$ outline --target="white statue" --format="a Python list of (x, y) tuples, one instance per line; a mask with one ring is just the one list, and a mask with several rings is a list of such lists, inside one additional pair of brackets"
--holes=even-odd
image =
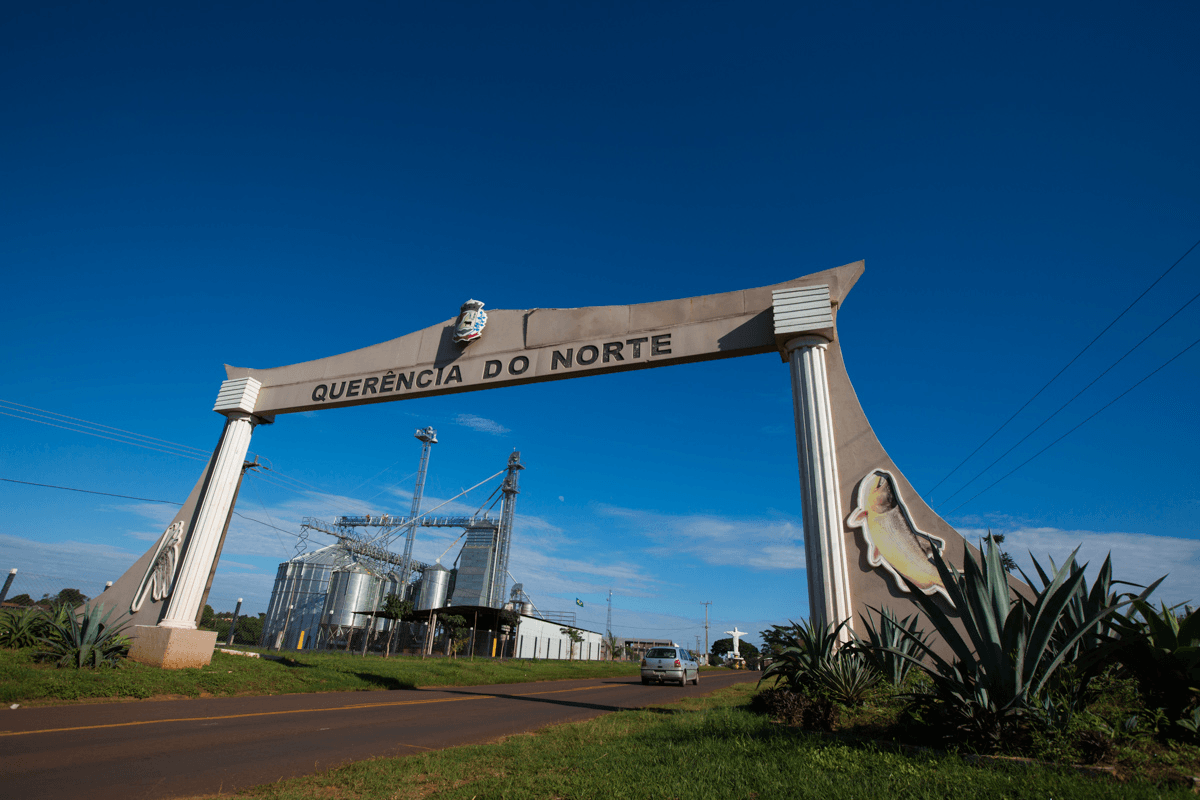
[(740, 637), (745, 635), (748, 633), (738, 630), (736, 626), (733, 631), (724, 631), (733, 637), (733, 658), (736, 660), (740, 659), (739, 647), (740, 641)]

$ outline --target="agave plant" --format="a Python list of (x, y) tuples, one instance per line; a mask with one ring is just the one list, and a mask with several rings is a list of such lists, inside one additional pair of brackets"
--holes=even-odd
[(1196, 610), (1181, 619), (1164, 604), (1157, 610), (1140, 598), (1133, 601), (1133, 606), (1142, 619), (1141, 623), (1123, 617), (1124, 644), (1118, 657), (1137, 680), (1150, 708), (1162, 707), (1170, 720), (1183, 717), (1186, 709), (1200, 699), (1200, 610)]
[(0, 646), (13, 649), (36, 646), (45, 638), (54, 636), (53, 622), (65, 622), (69, 610), (59, 605), (49, 611), (38, 607), (29, 607), (18, 610), (8, 610), (0, 613)]
[(118, 625), (108, 623), (113, 610), (105, 612), (102, 604), (85, 604), (80, 612), (67, 612), (65, 622), (50, 620), (50, 635), (41, 637), (40, 641), (46, 648), (38, 655), (47, 660), (56, 659), (58, 666), (93, 667), (117, 665), (128, 650), (129, 642), (122, 634), (129, 622)]
[[(876, 609), (869, 609), (867, 615), (863, 617), (866, 639), (860, 638), (856, 641), (857, 647), (873, 664), (883, 677), (898, 688), (904, 681), (921, 652), (918, 642), (928, 646), (929, 639), (923, 630), (917, 630), (918, 616), (914, 614), (899, 621), (890, 609), (880, 611), (880, 619), (877, 627), (870, 612)], [(897, 653), (905, 653), (908, 657), (902, 657)]]
[[(925, 658), (934, 666), (930, 673), (935, 693), (922, 702), (975, 744), (994, 749), (1004, 732), (1027, 716), (1038, 714), (1045, 689), (1084, 638), (1128, 600), (1103, 604), (1076, 622), (1069, 617), (1069, 607), (1085, 581), (1084, 569), (1076, 565), (1073, 552), (1069, 561), (1054, 572), (1032, 602), (1013, 595), (996, 541), (988, 536), (981, 562), (966, 552), (963, 572), (947, 564), (939, 551), (934, 551), (933, 560), (966, 635), (961, 635), (950, 616), (933, 597), (918, 593), (912, 594), (954, 656), (949, 662), (906, 630), (900, 634), (913, 643), (919, 657), (892, 647), (890, 651), (914, 663)], [(1162, 579), (1148, 587), (1137, 599), (1144, 599)]]
[(774, 676), (792, 688), (810, 694), (822, 689), (817, 675), (825, 671), (835, 658), (839, 643), (839, 635), (846, 622), (835, 626), (818, 626), (807, 620), (799, 624), (792, 622), (790, 638), (793, 644), (777, 650), (772, 664), (764, 671), (760, 682)]
[(823, 665), (813, 673), (813, 677), (824, 696), (848, 706), (854, 706), (862, 703), (866, 696), (882, 679), (883, 675), (862, 651), (848, 647), (840, 649), (833, 659)]
[[(1090, 683), (1107, 668), (1117, 650), (1129, 644), (1131, 634), (1129, 620), (1117, 611), (1102, 618), (1069, 648), (1066, 660), (1071, 665), (1069, 680), (1060, 680), (1061, 673), (1057, 673), (1050, 685), (1061, 702), (1067, 703), (1069, 713), (1082, 710), (1088, 703)], [(1063, 616), (1054, 634), (1054, 641), (1060, 646), (1090, 618), (1095, 616), (1106, 608), (1122, 606), (1122, 600), (1133, 600), (1132, 592), (1118, 593), (1113, 587), (1121, 585), (1144, 589), (1140, 584), (1113, 580), (1110, 554), (1105, 559), (1090, 590), (1084, 583), (1078, 584), (1067, 605)], [(1051, 572), (1047, 572), (1037, 560), (1033, 558), (1033, 565), (1044, 592), (1052, 581), (1051, 575), (1057, 573), (1059, 567), (1050, 559)], [(1035, 585), (1024, 571), (1020, 570), (1022, 576), (1029, 585)], [(1077, 572), (1080, 568), (1072, 558), (1070, 569)]]

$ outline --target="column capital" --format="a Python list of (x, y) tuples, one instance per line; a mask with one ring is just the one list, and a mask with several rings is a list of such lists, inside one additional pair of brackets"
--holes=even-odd
[(775, 341), (780, 350), (782, 360), (786, 362), (793, 347), (792, 342), (799, 337), (819, 336), (826, 342), (833, 340), (836, 335), (834, 326), (833, 307), (828, 284), (804, 286), (772, 291), (772, 306)]
[(232, 379), (222, 382), (213, 410), (232, 418), (239, 415), (248, 415), (253, 413), (261, 386), (261, 382), (251, 376), (242, 378)]
[(819, 347), (823, 348), (830, 344), (831, 340), (824, 336), (817, 334), (810, 334), (792, 338), (785, 341), (781, 347), (781, 352), (784, 356), (786, 360), (794, 350), (804, 347)]

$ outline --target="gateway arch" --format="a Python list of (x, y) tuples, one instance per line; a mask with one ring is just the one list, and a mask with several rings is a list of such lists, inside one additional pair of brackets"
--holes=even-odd
[(918, 611), (912, 592), (946, 595), (929, 554), (940, 549), (951, 564), (962, 565), (967, 542), (921, 500), (877, 439), (850, 383), (837, 332), (838, 313), (865, 266), (860, 261), (766, 287), (634, 305), (567, 309), (485, 310), (476, 300), (464, 304), (457, 317), (386, 342), (339, 355), (272, 369), (229, 367), (212, 409), (226, 417), (219, 443), (184, 505), (156, 543), (103, 595), (106, 603), (131, 614), (135, 632), (131, 658), (168, 667), (208, 663), (215, 634), (195, 630), (228, 525), (253, 430), (281, 415), (717, 359), (775, 353), (789, 366), (794, 405), (810, 613), (817, 622), (854, 622), (869, 608), (889, 607), (901, 616)]

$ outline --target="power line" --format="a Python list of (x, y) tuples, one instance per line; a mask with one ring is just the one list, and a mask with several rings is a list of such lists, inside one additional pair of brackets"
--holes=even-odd
[[(45, 488), (49, 488), (97, 495), (148, 502), (182, 506), (181, 502), (130, 496), (73, 487), (69, 487), (24, 481), (0, 477), (0, 481)], [(297, 537), (298, 534), (235, 511), (233, 515)]]
[(1020, 464), (948, 513), (952, 514), (993, 487), (1030, 462), (1119, 400), (1135, 388), (1200, 343), (1200, 339), (1197, 339), (1169, 359), (1157, 368), (1135, 383), (1092, 414), (1064, 433), (1045, 447)]
[(927, 500), (933, 492), (964, 465), (1021, 413), (1030, 404), (1102, 337), (1111, 328), (1200, 244), (1200, 239), (1194, 244), (1107, 325), (1081, 350), (1045, 384), (965, 458), (930, 489), (926, 494)]
[(120, 443), (127, 444), (199, 461), (206, 461), (207, 459), (130, 440), (106, 435), (97, 432), (85, 430), (42, 420), (35, 419), (8, 411), (0, 411), (0, 414), (32, 422), (92, 436)]
[(50, 488), (119, 498), (180, 506), (183, 504), (174, 501), (170, 501), (130, 496), (84, 489), (24, 481), (14, 479), (0, 478), (0, 481), (46, 488)]
[(981, 471), (942, 501), (939, 505), (946, 503), (972, 483), (977, 480), (1056, 416), (1136, 350), (1163, 327), (1194, 302), (1200, 298), (1200, 293), (1197, 293), (1144, 337), (1125, 353), (1117, 359), (1078, 392)]
[(40, 416), (52, 419), (68, 420), (79, 425), (105, 429), (109, 431), (141, 439), (149, 440), (183, 450), (188, 450), (200, 455), (207, 455), (207, 450), (198, 447), (187, 445), (118, 428), (101, 423), (90, 421), (56, 412), (6, 400), (0, 400), (0, 404), (16, 407), (24, 413), (32, 413), (36, 416)]

